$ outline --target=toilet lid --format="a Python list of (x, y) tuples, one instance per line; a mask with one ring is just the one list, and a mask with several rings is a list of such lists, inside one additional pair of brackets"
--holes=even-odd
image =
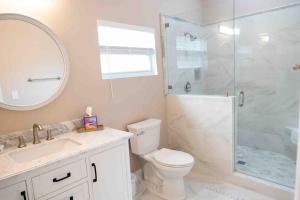
[(166, 166), (180, 167), (189, 166), (193, 164), (194, 163), (194, 159), (190, 154), (179, 151), (172, 150), (163, 148), (163, 149), (160, 150), (154, 153), (154, 159), (160, 164)]

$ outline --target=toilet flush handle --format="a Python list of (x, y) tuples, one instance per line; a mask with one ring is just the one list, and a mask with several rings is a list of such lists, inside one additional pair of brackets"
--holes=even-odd
[(141, 132), (137, 133), (137, 137), (138, 136), (144, 135), (144, 131), (139, 131)]

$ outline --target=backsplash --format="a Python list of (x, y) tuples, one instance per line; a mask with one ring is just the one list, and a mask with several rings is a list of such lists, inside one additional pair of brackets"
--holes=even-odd
[[(52, 129), (52, 135), (55, 136), (63, 134), (68, 133), (81, 126), (82, 125), (82, 121), (80, 119), (77, 119), (73, 120), (64, 122), (46, 125), (43, 125), (44, 130), (40, 131), (39, 132), (39, 138), (41, 139), (45, 139), (47, 134), (46, 134), (48, 129)], [(7, 148), (15, 146), (19, 145), (18, 144), (18, 138), (19, 136), (23, 136), (26, 143), (31, 143), (33, 140), (33, 133), (32, 129), (29, 129), (27, 130), (18, 131), (6, 134), (0, 135), (0, 145), (4, 145), (6, 149)]]

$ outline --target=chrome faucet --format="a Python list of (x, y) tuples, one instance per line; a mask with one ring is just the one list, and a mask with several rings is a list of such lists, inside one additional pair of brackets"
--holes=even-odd
[(41, 143), (38, 135), (38, 131), (44, 130), (43, 129), (43, 127), (41, 125), (37, 124), (33, 124), (33, 144), (37, 144)]

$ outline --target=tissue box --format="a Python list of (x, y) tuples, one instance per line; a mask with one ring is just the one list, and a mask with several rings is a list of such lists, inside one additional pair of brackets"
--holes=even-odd
[(86, 130), (94, 130), (98, 128), (98, 123), (97, 116), (84, 116), (83, 119), (83, 124)]

